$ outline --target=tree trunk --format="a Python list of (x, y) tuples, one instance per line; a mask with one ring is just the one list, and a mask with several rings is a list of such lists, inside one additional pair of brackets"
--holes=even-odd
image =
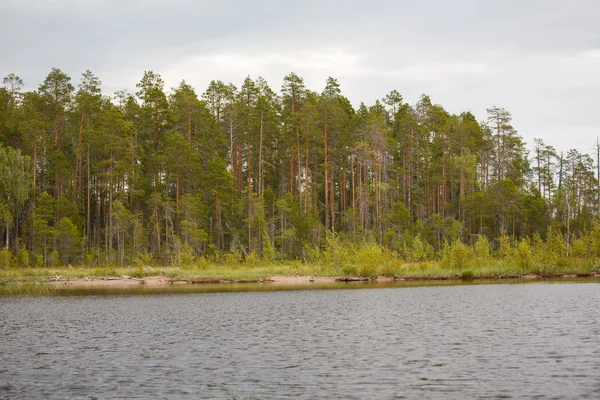
[[(259, 185), (259, 197), (263, 194), (262, 190), (264, 181), (263, 172), (264, 174), (264, 168), (263, 161), (264, 163), (263, 154), (263, 114), (261, 111), (260, 127), (259, 150)], [(292, 181), (290, 181), (291, 185)]]
[(305, 183), (305, 189), (304, 187), (305, 192), (304, 213), (304, 215), (306, 215), (308, 211), (309, 197), (309, 146), (308, 133), (305, 140), (305, 175), (304, 179)]
[(90, 182), (90, 146), (88, 142), (87, 149), (87, 190), (86, 213), (86, 225), (87, 243), (88, 249), (91, 243), (91, 211), (90, 207), (91, 203)]
[(329, 185), (328, 178), (328, 151), (327, 128), (327, 123), (325, 120), (324, 127), (324, 180), (325, 202), (325, 229), (328, 229), (329, 219), (329, 196), (328, 192), (329, 188), (328, 183)]

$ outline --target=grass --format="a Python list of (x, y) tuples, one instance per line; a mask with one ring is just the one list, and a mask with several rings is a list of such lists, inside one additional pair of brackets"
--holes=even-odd
[(131, 267), (91, 267), (87, 266), (46, 268), (18, 268), (0, 269), (0, 282), (23, 282), (34, 283), (59, 277), (63, 280), (67, 279), (91, 277), (111, 277), (130, 276), (138, 278), (162, 276), (177, 280), (200, 280), (204, 279), (246, 281), (264, 279), (274, 275), (293, 276), (297, 274), (307, 276), (380, 276), (416, 278), (443, 278), (462, 277), (467, 272), (474, 277), (494, 277), (528, 275), (556, 275), (587, 274), (598, 272), (598, 263), (581, 260), (561, 266), (552, 266), (535, 264), (527, 268), (519, 267), (512, 263), (490, 258), (491, 259), (463, 268), (443, 265), (440, 261), (414, 262), (383, 262), (377, 265), (370, 265), (367, 269), (362, 265), (349, 264), (339, 266), (328, 263), (314, 263), (304, 264), (300, 262), (267, 263), (257, 262), (250, 263), (216, 264), (204, 260), (192, 265), (176, 267), (157, 266)]
[(51, 295), (57, 293), (58, 289), (52, 285), (48, 285), (41, 281), (12, 281), (2, 279), (4, 280), (0, 280), (0, 295)]
[(48, 280), (52, 280), (59, 276), (61, 280), (77, 278), (94, 277), (113, 277), (130, 276), (138, 278), (162, 276), (177, 280), (192, 280), (209, 279), (232, 280), (257, 280), (266, 278), (273, 275), (293, 275), (297, 272), (302, 275), (307, 272), (306, 268), (298, 268), (293, 264), (259, 264), (250, 266), (242, 264), (238, 265), (227, 265), (207, 264), (202, 264), (178, 267), (92, 267), (83, 266), (73, 267), (43, 268), (20, 268), (0, 269), (0, 279), (9, 282), (26, 282)]
[(259, 281), (275, 275), (291, 276), (295, 275), (329, 277), (374, 277), (381, 276), (423, 280), (432, 279), (491, 279), (535, 275), (547, 277), (552, 276), (600, 274), (600, 260), (570, 258), (561, 260), (560, 265), (551, 265), (541, 262), (520, 263), (519, 259), (469, 256), (466, 263), (447, 262), (443, 257), (439, 260), (415, 262), (408, 262), (401, 260), (394, 254), (368, 247), (349, 253), (342, 252), (326, 254), (306, 264), (299, 261), (271, 262), (263, 262), (254, 258), (243, 260), (231, 258), (217, 263), (203, 258), (193, 264), (178, 267), (158, 266), (140, 266), (118, 267), (114, 266), (96, 267), (85, 266), (49, 268), (8, 268), (0, 269), (0, 294), (18, 294), (41, 295), (50, 294), (58, 289), (52, 285), (42, 284), (60, 277), (61, 281), (70, 279), (91, 277), (102, 278), (128, 276), (139, 278), (162, 276), (174, 280), (197, 281)]

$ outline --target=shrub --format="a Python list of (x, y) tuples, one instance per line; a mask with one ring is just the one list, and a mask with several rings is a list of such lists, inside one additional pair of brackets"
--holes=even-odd
[(205, 270), (209, 268), (211, 264), (211, 262), (205, 257), (199, 257), (196, 262), (196, 266), (198, 269)]
[(593, 225), (590, 235), (590, 245), (592, 253), (597, 257), (600, 257), (600, 219), (596, 219)]
[(226, 253), (223, 258), (223, 263), (226, 265), (237, 266), (242, 262), (242, 258), (241, 254), (237, 252), (232, 252), (234, 253)]
[(472, 261), (474, 257), (473, 249), (469, 246), (457, 240), (451, 245), (446, 244), (443, 253), (443, 257), (442, 262), (450, 267), (458, 269), (462, 269), (472, 264)]
[(474, 245), (474, 250), (478, 263), (481, 265), (490, 260), (491, 252), (491, 245), (487, 237), (483, 235), (479, 235), (477, 240)]
[(0, 252), (0, 268), (9, 268), (12, 266), (13, 260), (13, 256), (9, 249), (3, 248)]
[(515, 253), (515, 259), (517, 264), (520, 268), (524, 270), (528, 270), (532, 268), (534, 263), (534, 259), (531, 246), (527, 240), (521, 240), (517, 246)]
[(332, 267), (339, 270), (344, 266), (351, 263), (351, 254), (353, 250), (351, 243), (344, 243), (338, 235), (333, 233), (327, 232), (326, 246), (322, 254), (322, 263), (326, 266)]
[(498, 238), (498, 256), (503, 259), (509, 261), (513, 256), (513, 250), (514, 250), (511, 246), (511, 238), (504, 233)]
[(575, 239), (572, 244), (570, 251), (572, 256), (576, 257), (583, 258), (587, 257), (589, 253), (588, 246), (588, 242), (585, 237), (582, 237)]
[(546, 245), (547, 245), (547, 249), (546, 253), (547, 263), (552, 266), (562, 267), (568, 264), (567, 256), (567, 246), (563, 239), (562, 235), (556, 230), (553, 230), (549, 233)]
[(316, 263), (320, 263), (322, 259), (322, 254), (320, 248), (317, 246), (313, 246), (306, 244), (303, 249), (303, 258), (305, 263), (307, 262)]
[(461, 275), (463, 279), (472, 279), (474, 275), (473, 271), (471, 270), (466, 270), (462, 271)]
[(60, 254), (58, 250), (53, 250), (48, 254), (47, 263), (48, 267), (57, 267), (61, 265), (61, 259)]
[(342, 276), (348, 277), (352, 277), (357, 276), (359, 275), (357, 266), (348, 264), (348, 265), (343, 266), (341, 269)]
[(533, 258), (538, 263), (547, 262), (548, 255), (547, 254), (547, 244), (543, 241), (538, 233), (533, 234), (532, 244), (531, 242)]
[(17, 267), (24, 268), (29, 267), (30, 261), (30, 256), (29, 252), (26, 247), (22, 245), (19, 250), (19, 252), (16, 258), (16, 263)]
[(378, 267), (384, 263), (383, 252), (381, 247), (375, 244), (364, 244), (358, 248), (354, 256), (353, 263), (358, 266), (360, 276), (367, 277), (372, 276), (377, 274)]
[(264, 227), (262, 234), (263, 245), (262, 254), (262, 260), (265, 262), (270, 262), (274, 259), (275, 255), (275, 249), (273, 243), (266, 227)]
[(399, 258), (398, 253), (390, 251), (386, 249), (383, 249), (383, 264), (379, 266), (379, 270), (378, 271), (380, 275), (389, 276), (396, 276), (402, 266), (402, 260)]
[(246, 256), (245, 260), (245, 264), (250, 267), (255, 267), (259, 265), (260, 263), (260, 258), (256, 252), (252, 251)]
[(180, 266), (189, 266), (194, 264), (196, 260), (195, 253), (194, 249), (188, 244), (184, 243), (178, 250), (177, 257), (179, 267)]
[(431, 259), (433, 255), (434, 251), (433, 247), (427, 243), (422, 241), (419, 233), (413, 240), (411, 248), (406, 251), (407, 258), (411, 261), (415, 262), (426, 261)]
[(146, 252), (141, 252), (136, 255), (135, 262), (136, 266), (140, 267), (141, 268), (147, 266), (152, 265), (153, 257), (154, 256), (150, 253)]
[(57, 249), (61, 257), (60, 261), (63, 264), (68, 264), (77, 260), (80, 256), (82, 239), (75, 224), (68, 217), (64, 217), (58, 222), (56, 232), (56, 241)]

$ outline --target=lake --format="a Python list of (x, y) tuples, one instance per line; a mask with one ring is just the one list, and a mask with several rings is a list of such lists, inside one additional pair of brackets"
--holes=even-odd
[(0, 297), (0, 399), (103, 399), (107, 398), (232, 399), (312, 398), (362, 399), (429, 398), (452, 399), (477, 398), (600, 398), (600, 283), (530, 283), (444, 286), (383, 287), (360, 290), (261, 291), (225, 293), (162, 293), (40, 297)]

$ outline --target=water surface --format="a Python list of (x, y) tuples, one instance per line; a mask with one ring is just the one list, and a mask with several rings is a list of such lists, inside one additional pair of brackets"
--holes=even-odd
[(337, 398), (341, 399), (392, 398), (600, 398), (600, 283), (534, 283), (520, 284), (389, 288), (362, 290), (265, 291), (261, 292), (81, 296), (55, 297), (0, 297), (0, 399), (9, 398), (137, 398)]

